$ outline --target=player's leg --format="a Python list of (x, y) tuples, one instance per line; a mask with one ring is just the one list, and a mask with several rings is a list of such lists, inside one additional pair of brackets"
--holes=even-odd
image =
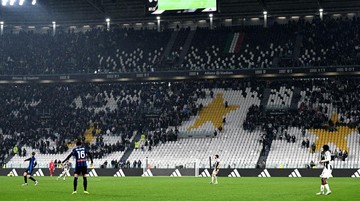
[(62, 176), (63, 178), (64, 172), (63, 170), (61, 173), (57, 178), (57, 180), (61, 178)]
[(84, 167), (83, 174), (83, 182), (84, 192), (85, 194), (89, 194), (87, 190), (87, 180), (88, 174), (87, 167)]
[(76, 173), (74, 174), (73, 189), (73, 194), (76, 194), (77, 192), (77, 188), (78, 178), (78, 174)]
[(89, 175), (86, 174), (84, 175), (83, 176), (83, 182), (84, 192), (85, 194), (89, 194), (87, 190), (87, 176)]
[(214, 170), (211, 175), (211, 180), (210, 184), (213, 184), (214, 182)]
[(26, 170), (23, 174), (24, 178), (24, 182), (23, 186), (27, 185), (27, 171), (29, 170)]
[(65, 178), (69, 172), (68, 170), (64, 170), (63, 173), (62, 177), (63, 175), (63, 180), (65, 180)]
[(72, 194), (76, 194), (77, 193), (77, 189), (78, 177), (80, 172), (78, 167), (75, 167), (74, 171), (74, 175), (73, 188), (74, 190)]
[(35, 185), (39, 184), (38, 183), (38, 181), (29, 174), (27, 175), (30, 180), (34, 181)]
[(327, 195), (331, 194), (331, 190), (330, 189), (326, 178), (324, 178), (324, 186), (327, 191), (325, 195)]
[(29, 169), (28, 171), (27, 169), (26, 177), (31, 180), (34, 181), (35, 185), (39, 184), (38, 183), (38, 181), (31, 176), (33, 169)]
[(214, 184), (218, 184), (217, 177), (218, 171), (216, 171), (214, 175)]
[(315, 195), (323, 195), (324, 193), (324, 186), (325, 188), (324, 184), (325, 186), (324, 182), (324, 178), (321, 178), (321, 181), (320, 192)]

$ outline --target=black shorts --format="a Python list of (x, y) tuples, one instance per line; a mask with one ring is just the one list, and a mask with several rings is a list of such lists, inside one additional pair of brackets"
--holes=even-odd
[(84, 176), (86, 174), (88, 174), (87, 166), (81, 166), (79, 167), (75, 167), (74, 172), (74, 174), (82, 175), (81, 174)]
[(31, 175), (34, 169), (32, 168), (28, 168), (28, 170), (27, 168), (25, 172), (29, 175)]

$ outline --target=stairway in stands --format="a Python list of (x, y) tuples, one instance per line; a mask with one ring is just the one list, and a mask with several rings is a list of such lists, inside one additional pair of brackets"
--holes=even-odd
[(140, 141), (142, 133), (138, 132), (140, 133), (136, 133), (132, 140), (130, 142), (130, 148), (125, 149), (125, 153), (122, 156), (120, 160), (121, 161), (127, 161), (129, 157), (134, 149), (134, 146), (135, 142)]
[[(92, 143), (95, 138), (96, 140), (96, 136), (97, 135), (102, 131), (100, 129), (96, 129), (96, 135), (94, 137), (92, 134), (92, 132), (95, 128), (94, 125), (95, 124), (91, 122), (88, 129), (87, 128), (84, 135), (85, 139), (85, 143), (93, 144)], [(73, 148), (75, 146), (76, 142), (75, 141), (70, 144), (68, 144), (68, 148)]]
[(291, 101), (290, 108), (292, 110), (297, 110), (298, 108), (298, 104), (301, 97), (300, 92), (302, 91), (299, 88), (295, 87), (293, 91), (293, 97)]

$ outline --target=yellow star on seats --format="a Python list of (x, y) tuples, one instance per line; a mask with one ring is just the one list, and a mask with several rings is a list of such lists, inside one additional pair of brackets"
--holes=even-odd
[(201, 110), (198, 115), (199, 117), (192, 126), (187, 129), (189, 130), (198, 128), (207, 122), (211, 122), (215, 128), (221, 127), (222, 123), (223, 117), (227, 115), (230, 112), (239, 108), (239, 105), (230, 105), (226, 108), (224, 103), (223, 94), (220, 93), (216, 95), (216, 96), (211, 103), (210, 103)]
[(330, 143), (330, 142), (334, 144), (338, 149), (345, 150), (348, 152), (350, 151), (348, 147), (347, 146), (347, 138), (352, 132), (356, 130), (356, 129), (349, 128), (348, 126), (338, 126), (337, 128), (336, 126), (336, 131), (332, 132), (329, 131), (324, 129), (310, 129), (309, 131), (315, 134), (318, 138), (316, 141), (316, 150), (320, 150), (321, 149), (323, 145)]

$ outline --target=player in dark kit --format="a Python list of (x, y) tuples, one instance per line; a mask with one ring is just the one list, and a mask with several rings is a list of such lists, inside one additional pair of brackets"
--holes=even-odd
[(29, 161), (29, 163), (28, 167), (24, 173), (23, 175), (24, 177), (24, 182), (23, 186), (27, 186), (28, 185), (27, 180), (28, 178), (35, 182), (35, 185), (39, 184), (38, 183), (38, 181), (34, 179), (31, 175), (34, 169), (37, 164), (35, 156), (35, 152), (32, 152), (32, 157), (29, 158), (23, 161), (26, 162), (24, 161)]
[(72, 194), (76, 194), (77, 192), (77, 185), (78, 177), (81, 173), (83, 177), (83, 182), (84, 192), (85, 194), (89, 194), (87, 190), (87, 178), (88, 174), (87, 167), (87, 161), (86, 163), (87, 157), (88, 155), (91, 161), (91, 167), (93, 164), (93, 160), (92, 156), (85, 147), (83, 147), (81, 142), (79, 140), (76, 144), (76, 149), (75, 147), (72, 151), (62, 163), (63, 163), (69, 160), (71, 156), (74, 156), (76, 160), (74, 172), (74, 183), (73, 181), (74, 190)]

